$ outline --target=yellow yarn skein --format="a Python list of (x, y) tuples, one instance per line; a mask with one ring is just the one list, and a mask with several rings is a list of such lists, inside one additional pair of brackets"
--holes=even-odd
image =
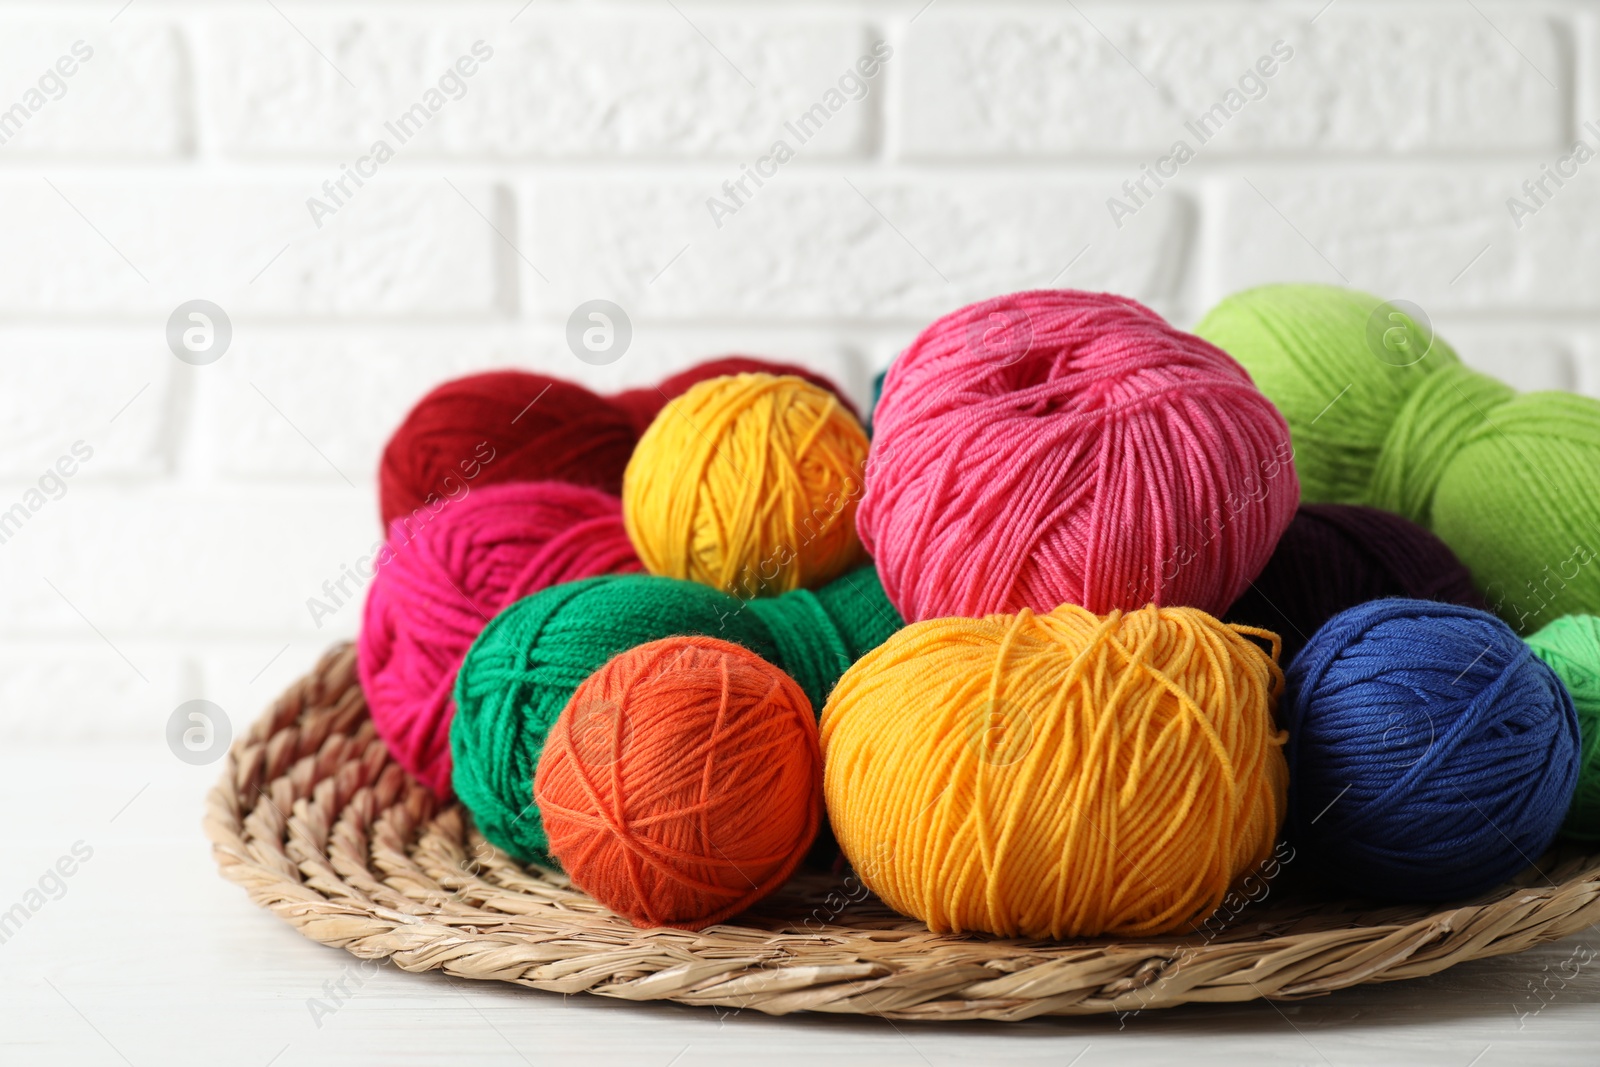
[[(907, 627), (848, 669), (828, 699), (821, 721), (827, 808), (839, 843), (864, 883), (891, 906), (941, 932), (984, 931), (998, 935), (1050, 938), (1190, 932), (1220, 906), (1232, 883), (1270, 855), (1285, 813), (1288, 771), (1274, 714), (1283, 683), (1274, 634), (1222, 623), (1197, 609), (1154, 607), (1099, 616), (1073, 604), (1050, 612), (927, 621)], [(1243, 634), (1271, 639), (1271, 656)]]
[(642, 435), (622, 480), (625, 527), (641, 560), (651, 573), (700, 582), (747, 599), (822, 585), (866, 561), (855, 527), (855, 511), (863, 490), (868, 441), (859, 423), (832, 393), (797, 377), (752, 373), (702, 381), (666, 405)]

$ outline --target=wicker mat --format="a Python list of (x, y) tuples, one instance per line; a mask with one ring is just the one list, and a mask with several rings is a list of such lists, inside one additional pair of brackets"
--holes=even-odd
[(519, 866), (480, 837), (459, 804), (444, 805), (391, 761), (369, 720), (356, 677), (354, 650), (343, 645), (329, 653), (234, 744), (222, 779), (209, 795), (205, 825), (222, 873), (307, 937), (369, 959), (388, 958), (403, 969), (509, 982), (549, 991), (782, 1013), (805, 1011), (872, 1014), (897, 1019), (1024, 1019), (1040, 1015), (1132, 1012), (1192, 1002), (1306, 997), (1357, 984), (1429, 975), (1462, 961), (1507, 954), (1569, 935), (1600, 921), (1600, 855), (1564, 847), (1547, 854), (1513, 884), (1447, 908), (1326, 899), (1294, 884), (1292, 856), (1279, 879), (1199, 933), (1183, 938), (1046, 942), (940, 935), (883, 907), (849, 872), (799, 874), (783, 891), (734, 922), (698, 932), (637, 930), (574, 888), (557, 872)]

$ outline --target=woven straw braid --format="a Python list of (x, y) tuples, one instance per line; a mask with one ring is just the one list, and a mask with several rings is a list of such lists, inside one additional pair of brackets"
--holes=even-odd
[(1462, 905), (1438, 910), (1316, 898), (1283, 879), (1214, 937), (1053, 943), (936, 934), (884, 907), (848, 875), (804, 874), (739, 922), (695, 932), (635, 929), (569, 885), (561, 874), (516, 865), (476, 833), (459, 804), (444, 806), (392, 761), (371, 727), (356, 678), (354, 652), (346, 645), (332, 650), (233, 745), (223, 778), (209, 795), (205, 826), (222, 873), (308, 937), (369, 959), (390, 958), (402, 969), (506, 981), (551, 991), (784, 1013), (807, 1010), (913, 1019), (1020, 1020), (1040, 1015), (1130, 1012), (1191, 1002), (1300, 998), (1362, 983), (1425, 976), (1466, 960), (1509, 954), (1580, 931), (1600, 920), (1600, 854), (1557, 848), (1513, 884)]

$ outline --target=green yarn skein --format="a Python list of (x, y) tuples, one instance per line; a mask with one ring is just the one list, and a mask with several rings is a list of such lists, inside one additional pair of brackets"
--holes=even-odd
[(1580, 727), (1581, 751), (1578, 783), (1562, 829), (1563, 836), (1586, 841), (1600, 840), (1600, 619), (1589, 614), (1561, 617), (1526, 639), (1529, 646), (1562, 680), (1572, 697)]
[(1433, 530), (1464, 560), (1491, 606), (1522, 634), (1565, 614), (1600, 611), (1600, 566), (1593, 566), (1600, 546), (1600, 400), (1559, 392), (1518, 393), (1502, 383), (1466, 368), (1442, 338), (1429, 338), (1412, 320), (1367, 293), (1323, 285), (1269, 285), (1231, 295), (1210, 311), (1194, 331), (1235, 357), (1282, 412), (1290, 425), (1303, 501), (1365, 504), (1397, 512)]
[[(452, 787), (487, 838), (519, 860), (556, 867), (532, 792), (533, 775), (550, 729), (578, 686), (614, 655), (650, 641), (677, 635), (713, 636), (742, 645), (791, 674), (819, 712), (838, 678), (858, 659), (905, 625), (885, 595), (874, 568), (867, 566), (847, 574), (816, 591), (798, 590), (777, 597), (744, 601), (699, 583), (643, 574), (603, 576), (551, 587), (511, 604), (492, 619), (473, 644), (458, 673), (454, 691), (455, 713), (451, 729)], [(626, 722), (614, 726), (626, 736)]]

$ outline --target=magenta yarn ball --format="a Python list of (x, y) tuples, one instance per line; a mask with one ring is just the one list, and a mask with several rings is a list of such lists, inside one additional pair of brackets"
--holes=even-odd
[(952, 312), (925, 329), (891, 367), (873, 417), (874, 435), (857, 522), (861, 539), (874, 558), (887, 595), (908, 621), (1079, 605), (1097, 613), (1160, 604), (1223, 612), (1260, 572), (1295, 512), (1299, 491), (1286, 421), (1233, 358), (1127, 297), (1068, 290), (1040, 290), (999, 297)]
[(601, 490), (559, 482), (512, 482), (478, 488), (432, 512), (394, 520), (368, 593), (358, 645), (358, 673), (375, 728), (398, 763), (440, 796), (449, 796), (451, 769), (449, 731), (454, 709), (451, 694), (457, 671), (474, 639), (493, 616), (509, 603), (554, 584), (642, 569), (624, 528), (619, 499)]

